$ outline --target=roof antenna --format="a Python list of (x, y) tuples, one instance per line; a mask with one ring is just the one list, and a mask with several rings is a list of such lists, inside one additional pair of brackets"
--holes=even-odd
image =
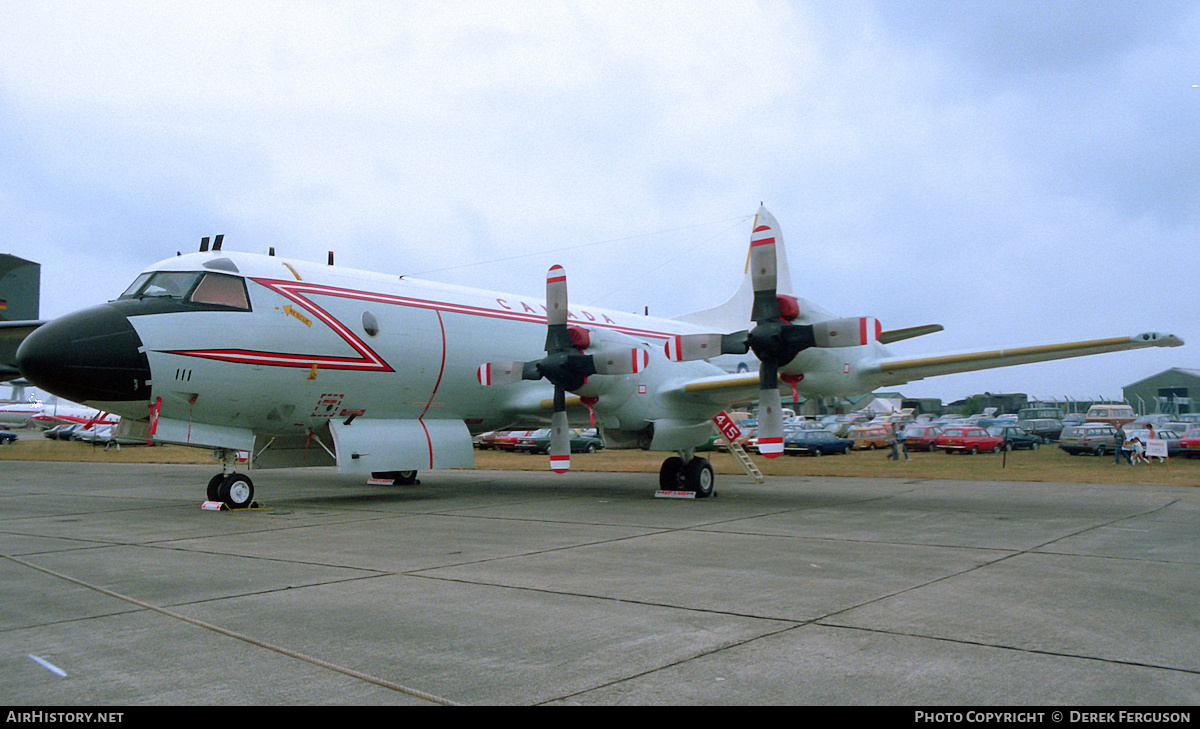
[(213, 251), (217, 251), (221, 250), (223, 239), (223, 234), (219, 234), (215, 236), (212, 248)]
[(331, 250), (328, 253), (328, 265), (333, 267), (334, 263), (334, 254)]
[(199, 251), (202, 252), (207, 252), (209, 247), (209, 237), (205, 236), (201, 240)]
[(268, 255), (272, 257), (276, 256), (275, 255), (275, 248), (272, 246), (273, 247), (269, 247), (269, 250)]

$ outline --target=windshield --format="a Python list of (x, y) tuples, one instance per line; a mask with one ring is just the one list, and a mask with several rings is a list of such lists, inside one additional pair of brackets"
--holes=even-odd
[(250, 309), (244, 281), (241, 277), (207, 272), (159, 272), (141, 273), (119, 298), (126, 299), (163, 298), (184, 300), (194, 303), (220, 306), (246, 310)]

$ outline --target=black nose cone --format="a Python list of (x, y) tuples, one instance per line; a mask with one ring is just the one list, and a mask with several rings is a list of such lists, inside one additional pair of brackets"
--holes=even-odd
[(150, 369), (140, 338), (125, 315), (114, 306), (106, 304), (77, 312), (52, 321), (38, 328), (23, 341), (17, 352), (17, 365), (23, 376), (36, 386), (68, 400), (83, 403), (97, 403), (148, 400), (150, 396)]

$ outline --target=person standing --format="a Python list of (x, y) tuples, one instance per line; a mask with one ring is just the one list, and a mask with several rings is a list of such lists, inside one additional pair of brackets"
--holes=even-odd
[[(1119, 465), (1123, 455), (1126, 459), (1130, 459), (1129, 455), (1123, 448), (1125, 442), (1123, 429), (1118, 426), (1114, 436), (1114, 442), (1115, 446), (1114, 453), (1115, 456), (1114, 465)], [(1129, 460), (1131, 466), (1133, 461)]]

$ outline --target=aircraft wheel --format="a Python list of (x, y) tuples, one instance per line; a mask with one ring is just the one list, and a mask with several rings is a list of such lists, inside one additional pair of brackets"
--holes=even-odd
[(683, 467), (683, 475), (686, 489), (695, 493), (697, 498), (706, 498), (712, 496), (714, 487), (714, 473), (711, 464), (707, 459), (699, 458), (694, 458)]
[(210, 480), (207, 487), (206, 495), (208, 501), (220, 501), (220, 496), (219, 489), (226, 476), (224, 473), (219, 473)]
[(660, 470), (660, 489), (667, 491), (674, 491), (683, 489), (683, 474), (684, 464), (682, 459), (676, 456), (672, 456), (664, 460)]
[(253, 503), (253, 484), (249, 477), (241, 474), (233, 473), (223, 479), (218, 489), (218, 500), (224, 502), (229, 508), (247, 508)]

